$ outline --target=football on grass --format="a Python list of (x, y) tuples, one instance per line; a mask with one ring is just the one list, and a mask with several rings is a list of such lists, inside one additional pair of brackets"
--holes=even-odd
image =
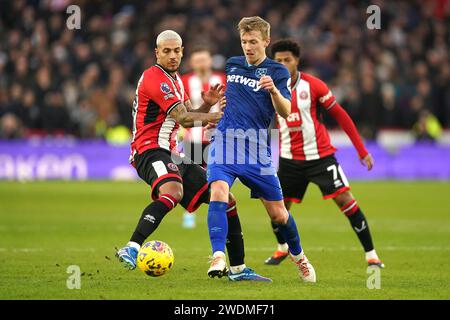
[(173, 267), (174, 261), (174, 256), (172, 250), (169, 245), (164, 242), (156, 240), (154, 240), (145, 243), (141, 248), (138, 254), (137, 259), (137, 266), (146, 274), (152, 277), (157, 277), (161, 276), (165, 274)]

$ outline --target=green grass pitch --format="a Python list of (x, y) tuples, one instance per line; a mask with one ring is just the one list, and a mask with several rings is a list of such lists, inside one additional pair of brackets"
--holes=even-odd
[[(316, 269), (318, 280), (317, 284), (306, 284), (299, 280), (294, 264), (286, 259), (280, 266), (265, 266), (262, 261), (275, 249), (275, 239), (271, 232), (268, 217), (259, 201), (249, 199), (249, 191), (241, 185), (235, 185), (233, 191), (238, 199), (238, 208), (245, 235), (246, 263), (260, 273), (273, 279), (273, 283), (232, 283), (225, 279), (209, 279), (206, 274), (210, 249), (206, 224), (206, 205), (199, 210), (195, 230), (181, 229), (182, 208), (178, 207), (166, 217), (158, 229), (149, 239), (163, 240), (171, 246), (175, 255), (174, 267), (166, 276), (151, 279), (138, 270), (126, 271), (114, 258), (114, 248), (125, 244), (134, 228), (142, 210), (149, 200), (149, 188), (142, 182), (36, 182), (30, 183), (0, 182), (0, 299), (299, 299), (450, 299), (450, 183), (430, 182), (353, 182), (352, 190), (369, 222), (376, 248), (387, 267), (381, 273), (381, 289), (368, 289), (366, 283), (369, 276), (361, 247), (349, 224), (331, 200), (323, 201), (316, 186), (310, 186), (303, 204), (294, 206), (292, 212), (297, 221), (304, 249)], [(65, 284), (69, 276), (66, 269), (71, 265), (78, 265), (82, 272), (80, 289), (69, 290)]]

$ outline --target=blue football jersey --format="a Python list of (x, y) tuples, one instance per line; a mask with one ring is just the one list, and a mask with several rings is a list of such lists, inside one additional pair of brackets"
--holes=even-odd
[(271, 76), (276, 87), (284, 97), (291, 101), (291, 94), (289, 89), (290, 75), (286, 67), (279, 63), (267, 58), (257, 66), (249, 65), (244, 56), (229, 58), (226, 65), (227, 80), (226, 87), (226, 105), (223, 117), (218, 124), (216, 133), (211, 142), (209, 151), (207, 175), (209, 184), (218, 180), (227, 182), (230, 188), (237, 177), (247, 186), (251, 189), (253, 198), (263, 198), (269, 201), (279, 201), (283, 199), (281, 187), (271, 160), (268, 129), (275, 116), (275, 110), (269, 92), (258, 85), (260, 78), (265, 75)]
[(267, 58), (257, 66), (249, 65), (246, 60), (245, 56), (237, 56), (228, 59), (226, 65), (226, 90), (225, 94), (227, 102), (224, 114), (217, 127), (223, 133), (228, 129), (242, 129), (245, 131), (248, 129), (267, 129), (275, 115), (275, 111), (268, 91), (259, 87), (258, 83), (260, 78), (265, 75), (271, 76), (276, 87), (285, 98), (291, 100), (291, 94), (289, 90), (290, 74), (286, 67), (275, 61)]
[(261, 88), (258, 83), (261, 77), (265, 75), (271, 76), (276, 87), (284, 97), (291, 100), (291, 94), (289, 89), (290, 81), (290, 74), (286, 67), (279, 63), (267, 58), (257, 66), (249, 65), (244, 56), (239, 56), (228, 59), (226, 66), (227, 79), (225, 97), (226, 95), (226, 105), (224, 114), (217, 127), (218, 131), (212, 139), (212, 149), (218, 151), (213, 153), (213, 159), (217, 162), (225, 163), (224, 156), (231, 157), (231, 161), (226, 160), (227, 163), (259, 163), (271, 166), (269, 127), (275, 115), (275, 110), (269, 92)]

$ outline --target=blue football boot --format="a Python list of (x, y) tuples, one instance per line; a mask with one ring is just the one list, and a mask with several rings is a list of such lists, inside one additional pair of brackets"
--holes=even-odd
[(139, 251), (135, 248), (130, 246), (126, 246), (121, 249), (117, 251), (116, 256), (119, 260), (122, 264), (123, 263), (124, 267), (130, 270), (134, 270), (136, 267), (136, 263), (138, 252)]
[(230, 281), (252, 281), (267, 282), (271, 282), (273, 281), (269, 278), (264, 277), (258, 274), (253, 270), (250, 268), (246, 267), (242, 272), (238, 273), (233, 273), (229, 272), (228, 277)]

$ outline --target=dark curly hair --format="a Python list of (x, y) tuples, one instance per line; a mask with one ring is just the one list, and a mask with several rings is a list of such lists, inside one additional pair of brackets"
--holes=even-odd
[(295, 57), (300, 58), (301, 50), (301, 49), (298, 43), (290, 39), (284, 39), (276, 41), (272, 44), (270, 52), (271, 53), (271, 57), (273, 58), (277, 52), (281, 52), (288, 51), (292, 53)]

